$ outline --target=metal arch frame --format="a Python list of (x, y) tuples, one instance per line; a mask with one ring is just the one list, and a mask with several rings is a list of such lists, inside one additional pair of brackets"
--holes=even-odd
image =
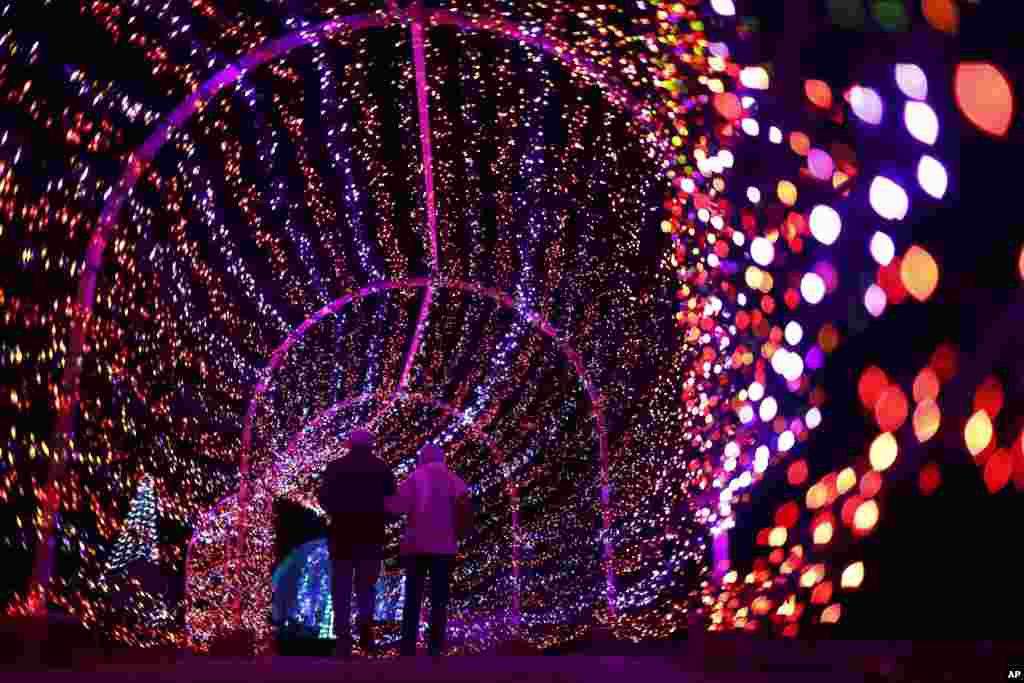
[[(367, 392), (338, 402), (324, 409), (296, 431), (286, 450), (289, 455), (293, 455), (305, 438), (345, 408), (375, 400), (387, 401), (386, 392)], [(512, 546), (511, 550), (513, 570), (512, 620), (517, 627), (521, 622), (521, 578), (518, 537), (519, 521), (518, 488), (509, 484), (507, 491), (513, 500), (512, 513)], [(449, 414), (460, 416), (464, 414), (462, 410), (433, 396), (416, 392), (408, 393), (404, 392), (397, 396), (398, 400), (409, 400), (434, 406)], [(220, 500), (203, 516), (204, 520), (231, 513), (232, 498), (236, 515), (239, 508), (237, 492)], [(192, 583), (196, 575), (191, 571), (195, 543), (202, 530), (198, 528), (190, 540), (186, 551), (185, 570), (186, 597), (192, 594)], [(469, 426), (469, 431), (503, 460), (506, 454), (503, 448), (488, 434), (475, 423)], [(186, 613), (186, 625), (190, 618)], [(374, 422), (376, 416), (367, 422)], [(275, 477), (280, 475), (275, 469)], [(227, 556), (225, 562), (231, 561)]]
[[(447, 10), (425, 10), (418, 0), (409, 8), (399, 8), (396, 2), (389, 2), (389, 11), (337, 18), (272, 39), (248, 53), (237, 62), (216, 73), (162, 119), (155, 129), (128, 159), (122, 175), (104, 206), (85, 252), (85, 266), (79, 280), (62, 384), (63, 395), (58, 399), (58, 413), (53, 430), (54, 456), (50, 463), (41, 507), (43, 535), (37, 545), (32, 579), (29, 588), (29, 609), (37, 614), (45, 614), (47, 593), (53, 569), (53, 540), (59, 503), (58, 484), (67, 465), (66, 447), (74, 439), (80, 395), (80, 378), (87, 324), (95, 304), (98, 274), (104, 265), (104, 255), (122, 208), (141, 176), (176, 130), (184, 125), (224, 88), (237, 82), (249, 71), (326, 35), (388, 26), (397, 21), (409, 20), (412, 24), (417, 74), (417, 93), (421, 122), (427, 111), (423, 96), (426, 90), (421, 27), (425, 18), (433, 25), (451, 25), (466, 30), (481, 30), (498, 34), (538, 49), (556, 58), (573, 72), (589, 77), (603, 89), (609, 101), (630, 111), (641, 120), (649, 118), (650, 112), (623, 88), (616, 85), (610, 73), (563, 42), (501, 18), (481, 17), (468, 18)], [(429, 286), (406, 362), (399, 390), (403, 390), (422, 330), (433, 286)], [(433, 210), (433, 196), (428, 155), (430, 140), (421, 127), (429, 220)], [(437, 235), (435, 222), (431, 227), (432, 274), (438, 275)], [(602, 453), (606, 455), (607, 445), (601, 403), (594, 403), (594, 410), (601, 427)], [(607, 525), (608, 481), (605, 476), (602, 483), (602, 497)], [(612, 583), (609, 579), (609, 613), (614, 614)], [(606, 551), (610, 541), (605, 533)]]
[[(361, 394), (338, 402), (324, 409), (297, 431), (286, 450), (289, 456), (294, 456), (295, 452), (311, 432), (318, 430), (342, 410), (349, 407), (376, 399), (384, 398), (383, 394), (375, 392)], [(516, 625), (521, 624), (521, 595), (519, 551), (519, 519), (518, 488), (507, 481), (506, 492), (513, 498), (512, 515), (512, 545), (513, 591), (512, 600), (513, 620)], [(438, 409), (447, 414), (462, 417), (464, 411), (436, 397), (417, 392), (403, 392), (391, 398), (390, 405), (396, 399), (400, 401), (411, 401), (426, 404)], [(475, 422), (468, 426), (468, 431), (504, 462), (507, 453), (494, 438), (482, 429)], [(365, 424), (373, 424), (379, 418), (383, 411), (379, 412)], [(274, 477), (280, 476), (275, 465)]]
[[(291, 440), (286, 450), (289, 456), (294, 456), (299, 444), (303, 442), (308, 434), (320, 428), (323, 423), (331, 419), (340, 411), (357, 404), (363, 403), (383, 396), (378, 392), (368, 392), (338, 402), (324, 409), (302, 427)], [(463, 415), (464, 411), (438, 398), (417, 392), (404, 392), (398, 395), (399, 400), (410, 400), (431, 405), (448, 414)], [(494, 440), (475, 423), (469, 425), (469, 431), (486, 443), (490, 448), (503, 458), (506, 454)], [(376, 419), (371, 419), (367, 423), (373, 423)]]
[[(284, 361), (289, 351), (311, 329), (325, 319), (336, 314), (354, 302), (385, 291), (421, 288), (430, 290), (434, 288), (453, 289), (489, 297), (504, 308), (515, 310), (537, 330), (554, 341), (562, 353), (573, 365), (590, 398), (598, 439), (601, 478), (600, 497), (602, 509), (602, 550), (605, 563), (607, 608), (610, 616), (615, 616), (615, 579), (610, 535), (611, 517), (608, 468), (609, 458), (607, 431), (602, 397), (591, 380), (579, 354), (570, 343), (560, 338), (556, 328), (513, 296), (494, 288), (459, 280), (435, 280), (431, 278), (420, 277), (403, 280), (388, 280), (376, 282), (342, 296), (320, 309), (295, 328), (274, 351), (260, 383), (256, 385), (246, 413), (242, 442), (240, 489), (238, 493), (239, 508), (237, 544), (233, 554), (229, 554), (228, 561), (235, 566), (234, 578), (241, 585), (243, 573), (242, 560), (246, 555), (245, 545), (249, 535), (248, 515), (249, 511), (252, 432), (256, 411), (276, 371)], [(241, 586), (236, 584), (236, 626), (240, 627), (242, 622)]]

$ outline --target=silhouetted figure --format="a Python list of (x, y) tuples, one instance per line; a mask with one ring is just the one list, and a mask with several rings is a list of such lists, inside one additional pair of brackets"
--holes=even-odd
[(354, 578), (358, 607), (358, 626), (360, 646), (365, 652), (373, 649), (372, 626), (375, 596), (374, 588), (379, 576), (388, 514), (385, 509), (385, 499), (396, 492), (395, 480), (390, 468), (374, 455), (374, 435), (362, 430), (350, 434), (348, 455), (330, 463), (323, 474), (318, 496), (320, 504), (330, 517), (328, 529), (328, 545), (333, 568), (332, 598), (334, 609), (334, 628), (338, 639), (336, 655), (347, 658), (351, 656), (351, 598)]
[(447, 626), (447, 611), (451, 576), (460, 537), (464, 534), (472, 516), (467, 484), (445, 466), (443, 449), (430, 443), (420, 450), (418, 467), (401, 484), (396, 495), (388, 502), (391, 512), (408, 515), (406, 530), (400, 545), (400, 555), (407, 572), (407, 583), (403, 614), (401, 655), (415, 655), (425, 580), (429, 573), (431, 584), (431, 607), (429, 649), (431, 655), (440, 655), (444, 650)]

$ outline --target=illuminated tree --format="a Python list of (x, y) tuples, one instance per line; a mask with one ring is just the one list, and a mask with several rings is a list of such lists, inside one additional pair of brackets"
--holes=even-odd
[(155, 562), (159, 560), (157, 542), (157, 506), (153, 480), (151, 476), (146, 475), (141, 480), (130, 508), (124, 530), (118, 538), (107, 561), (107, 571), (111, 573), (121, 571), (136, 560), (145, 559)]

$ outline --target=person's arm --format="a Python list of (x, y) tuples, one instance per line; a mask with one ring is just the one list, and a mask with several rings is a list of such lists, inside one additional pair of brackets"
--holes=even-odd
[(412, 490), (412, 476), (410, 475), (398, 486), (394, 495), (390, 496), (385, 499), (385, 509), (394, 516), (398, 516), (409, 512), (409, 508), (411, 504)]

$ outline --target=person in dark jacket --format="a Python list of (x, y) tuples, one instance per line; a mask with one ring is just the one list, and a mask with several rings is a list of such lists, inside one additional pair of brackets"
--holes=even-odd
[(329, 516), (328, 545), (333, 568), (332, 598), (334, 609), (334, 624), (337, 641), (336, 655), (347, 658), (352, 654), (351, 629), (351, 596), (354, 583), (358, 606), (358, 628), (360, 648), (366, 653), (373, 649), (372, 625), (375, 599), (375, 586), (380, 573), (386, 523), (390, 517), (385, 509), (385, 498), (397, 492), (394, 476), (388, 465), (374, 455), (374, 435), (360, 429), (349, 434), (349, 454), (331, 462), (323, 473), (318, 495), (320, 505)]

